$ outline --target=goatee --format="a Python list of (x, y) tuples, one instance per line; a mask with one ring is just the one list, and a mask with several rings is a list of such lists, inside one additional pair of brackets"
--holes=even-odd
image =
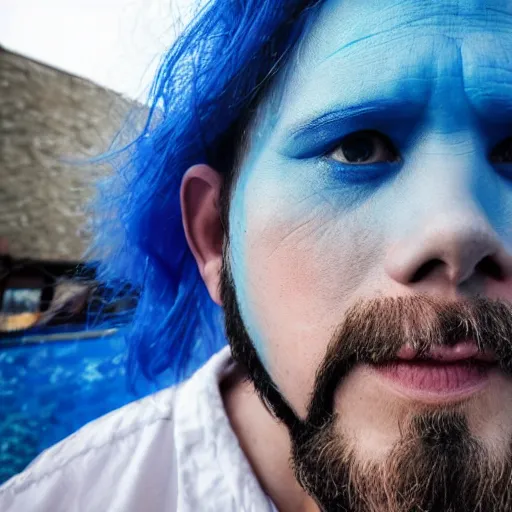
[(298, 482), (315, 500), (322, 511), (414, 512), (431, 511), (465, 512), (470, 511), (502, 512), (512, 510), (512, 440), (499, 455), (493, 455), (469, 429), (466, 415), (462, 407), (454, 406), (411, 414), (400, 437), (384, 461), (361, 461), (354, 445), (340, 433), (338, 416), (334, 410), (335, 393), (349, 373), (360, 363), (379, 364), (391, 361), (407, 342), (422, 355), (436, 345), (452, 345), (463, 339), (474, 339), (480, 351), (490, 350), (496, 355), (497, 363), (508, 376), (512, 373), (512, 309), (509, 304), (484, 298), (477, 298), (454, 302), (423, 296), (375, 299), (355, 304), (347, 313), (330, 341), (326, 354), (316, 376), (315, 384), (306, 419), (299, 418), (277, 387), (261, 362), (245, 327), (239, 308), (227, 256), (222, 269), (221, 292), (225, 316), (226, 332), (234, 358), (242, 367), (265, 405), (288, 429), (292, 446), (291, 461)]

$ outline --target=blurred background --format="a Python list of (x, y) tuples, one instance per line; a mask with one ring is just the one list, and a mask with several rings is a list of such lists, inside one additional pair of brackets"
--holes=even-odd
[(193, 11), (193, 0), (0, 0), (0, 446), (0, 483), (25, 468), (40, 452), (100, 415), (155, 390), (154, 385), (140, 381), (136, 394), (129, 389), (125, 373), (125, 348), (122, 332), (138, 299), (134, 291), (119, 295), (112, 301), (112, 292), (99, 282), (83, 256), (88, 243), (87, 208), (97, 179), (109, 172), (109, 167), (87, 163), (89, 159), (106, 151), (131, 113), (144, 111), (150, 86), (162, 56)]

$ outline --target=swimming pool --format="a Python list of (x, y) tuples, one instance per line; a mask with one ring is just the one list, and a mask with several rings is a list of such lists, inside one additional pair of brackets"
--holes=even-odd
[(0, 483), (22, 470), (43, 450), (66, 437), (88, 422), (108, 412), (149, 393), (157, 390), (156, 386), (143, 381), (137, 386), (137, 396), (129, 391), (126, 378), (125, 365), (126, 352), (123, 337), (117, 332), (108, 331), (100, 338), (75, 340), (73, 332), (64, 334), (62, 341), (0, 345)]

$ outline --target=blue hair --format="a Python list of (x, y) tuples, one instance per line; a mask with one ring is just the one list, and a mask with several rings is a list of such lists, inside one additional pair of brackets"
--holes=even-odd
[(95, 215), (93, 252), (100, 262), (98, 276), (107, 283), (129, 283), (140, 293), (133, 320), (126, 334), (129, 343), (128, 366), (132, 378), (140, 372), (151, 381), (168, 370), (175, 381), (185, 379), (225, 344), (221, 309), (211, 300), (186, 242), (181, 216), (179, 195), (182, 177), (191, 164), (206, 163), (229, 177), (233, 173), (237, 154), (250, 114), (261, 95), (297, 42), (304, 28), (308, 9), (319, 0), (210, 0), (176, 41), (162, 62), (150, 95), (150, 108), (143, 129), (133, 142), (116, 153), (124, 163), (118, 165), (115, 174), (101, 185)]

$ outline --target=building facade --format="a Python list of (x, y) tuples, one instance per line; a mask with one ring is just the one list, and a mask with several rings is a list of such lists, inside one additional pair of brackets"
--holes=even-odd
[(89, 159), (106, 151), (135, 105), (122, 97), (89, 81), (66, 73), (0, 48), (0, 237), (13, 258), (80, 261), (89, 240), (84, 226), (87, 205), (94, 192), (94, 183), (109, 170), (106, 166), (88, 163)]

